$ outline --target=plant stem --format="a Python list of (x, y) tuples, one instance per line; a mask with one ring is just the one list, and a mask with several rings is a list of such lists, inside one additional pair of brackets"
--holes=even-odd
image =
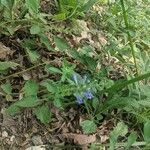
[(7, 79), (11, 77), (13, 77), (17, 75), (22, 74), (33, 69), (37, 68), (38, 67), (46, 64), (50, 62), (43, 62), (45, 63), (41, 63), (39, 64), (26, 69), (19, 72), (17, 72), (13, 74), (12, 74), (0, 79), (0, 82)]
[(131, 35), (129, 31), (129, 27), (128, 18), (125, 7), (124, 2), (124, 0), (120, 0), (122, 9), (123, 15), (124, 20), (127, 31), (126, 32), (128, 36), (128, 40), (130, 45), (132, 54), (134, 61), (136, 71), (137, 75), (139, 74), (138, 69), (136, 58), (134, 47), (134, 46)]

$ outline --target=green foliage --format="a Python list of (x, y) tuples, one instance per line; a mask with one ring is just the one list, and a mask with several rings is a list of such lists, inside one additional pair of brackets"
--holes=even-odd
[(60, 51), (64, 51), (70, 48), (70, 46), (65, 42), (67, 41), (63, 41), (65, 40), (60, 38), (56, 37), (54, 39), (56, 46)]
[(144, 140), (148, 143), (150, 143), (150, 121), (147, 121), (144, 125)]
[(10, 83), (4, 83), (6, 84), (2, 84), (1, 87), (6, 94), (11, 94), (12, 92), (12, 88)]
[(89, 1), (81, 0), (83, 1), (75, 0), (59, 0), (58, 3), (59, 8), (59, 12), (58, 14), (54, 16), (54, 19), (60, 20), (64, 20), (79, 17), (77, 16), (81, 16), (91, 8), (98, 0), (87, 0)]
[(39, 13), (40, 1), (38, 0), (31, 0), (33, 1), (29, 0), (24, 1), (26, 2), (26, 5), (29, 10), (29, 12), (33, 15), (35, 15)]
[(12, 99), (12, 94), (11, 96), (12, 92), (12, 87), (10, 83), (9, 82), (4, 84), (3, 85), (2, 83), (1, 88), (5, 94), (5, 97), (7, 101), (11, 101)]
[(36, 51), (31, 50), (27, 49), (27, 52), (32, 63), (33, 61), (33, 63), (36, 62), (37, 62), (40, 56)]
[(10, 68), (17, 67), (19, 64), (13, 62), (7, 61), (3, 62), (0, 62), (0, 71), (4, 71)]
[(35, 108), (34, 112), (37, 117), (41, 122), (45, 124), (50, 122), (51, 120), (51, 112), (47, 104), (46, 105), (44, 104), (40, 106), (39, 106), (36, 108)]
[(25, 96), (36, 96), (38, 91), (38, 84), (34, 81), (32, 80), (28, 80), (30, 81), (27, 81), (24, 87)]
[(137, 133), (133, 131), (132, 133), (131, 131), (131, 133), (128, 137), (126, 149), (129, 149), (136, 141), (137, 137)]
[(110, 150), (114, 150), (115, 149), (115, 145), (117, 142), (118, 137), (121, 136), (125, 136), (127, 134), (128, 130), (127, 126), (122, 122), (119, 122), (112, 132), (110, 134)]
[(86, 134), (90, 134), (96, 131), (96, 123), (95, 125), (94, 121), (90, 120), (84, 120), (86, 121), (82, 121), (80, 124), (82, 128), (84, 133)]

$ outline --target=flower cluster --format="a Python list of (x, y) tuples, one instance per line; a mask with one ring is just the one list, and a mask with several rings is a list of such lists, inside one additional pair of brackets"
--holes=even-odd
[[(79, 92), (77, 92), (73, 95), (76, 97), (76, 102), (79, 104), (83, 104), (84, 103), (84, 99), (92, 100), (94, 97), (90, 88), (88, 88), (84, 90)], [(89, 82), (89, 81), (85, 75), (83, 78), (77, 74), (74, 74), (72, 78), (74, 82), (77, 86), (84, 85)]]

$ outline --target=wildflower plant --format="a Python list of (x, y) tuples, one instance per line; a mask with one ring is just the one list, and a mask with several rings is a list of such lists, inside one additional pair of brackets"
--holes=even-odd
[[(92, 100), (94, 98), (93, 91), (90, 87), (87, 87), (87, 86), (90, 82), (90, 81), (85, 74), (82, 78), (80, 75), (79, 75), (75, 73), (74, 73), (72, 78), (75, 84), (77, 90), (75, 91), (74, 96), (76, 97), (76, 101), (79, 105), (84, 103), (84, 100)], [(81, 89), (83, 90), (80, 90)]]

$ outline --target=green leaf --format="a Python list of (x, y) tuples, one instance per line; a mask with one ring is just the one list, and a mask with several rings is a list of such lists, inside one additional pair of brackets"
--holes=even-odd
[(25, 108), (38, 106), (40, 103), (37, 98), (36, 96), (27, 96), (29, 97), (25, 97), (18, 101), (13, 104), (16, 105), (16, 106)]
[(58, 108), (62, 108), (63, 106), (63, 104), (60, 98), (55, 98), (53, 104), (54, 102), (54, 105)]
[(37, 60), (41, 57), (40, 56), (36, 51), (32, 51), (28, 49), (27, 48), (27, 52), (31, 61), (31, 62), (35, 63), (33, 62), (39, 61)]
[(115, 145), (117, 142), (118, 137), (121, 136), (125, 136), (126, 135), (128, 131), (128, 127), (122, 122), (119, 122), (112, 132), (110, 134), (110, 150), (114, 150), (115, 149)]
[(142, 80), (146, 79), (150, 77), (150, 72), (142, 75), (140, 75), (132, 79), (128, 80), (120, 80), (112, 86), (105, 91), (107, 91), (112, 94), (113, 93), (114, 93), (123, 88), (129, 85), (139, 81)]
[(9, 61), (5, 61), (7, 62), (0, 62), (0, 71), (3, 71), (8, 69), (9, 68), (15, 67), (19, 65), (19, 64)]
[(29, 10), (29, 11), (31, 14), (35, 13), (33, 14), (38, 14), (40, 5), (40, 1), (38, 0), (26, 0), (26, 5)]
[(6, 7), (8, 9), (12, 9), (12, 8), (14, 4), (14, 0), (1, 0), (0, 3)]
[(64, 50), (70, 49), (70, 47), (67, 42), (63, 39), (58, 37), (55, 37), (54, 40), (55, 43), (57, 48), (61, 51), (66, 51)]
[(56, 93), (57, 92), (57, 88), (55, 84), (53, 83), (47, 83), (46, 86), (48, 91), (52, 93)]
[(46, 124), (50, 122), (51, 120), (51, 112), (47, 104), (43, 104), (45, 105), (40, 106), (36, 108), (35, 108), (34, 112), (36, 116), (42, 123)]
[(130, 148), (132, 145), (133, 144), (136, 142), (137, 137), (137, 133), (136, 132), (132, 132), (129, 136), (128, 138), (126, 150)]
[(94, 121), (90, 120), (86, 120), (82, 122), (80, 123), (82, 124), (80, 124), (82, 128), (84, 133), (88, 134), (92, 133), (96, 131), (96, 123), (95, 125)]
[(51, 46), (50, 41), (46, 35), (44, 34), (40, 34), (39, 37), (40, 35), (40, 39), (41, 43), (45, 45), (49, 51), (53, 51), (55, 49)]
[(6, 111), (7, 113), (14, 116), (15, 115), (19, 113), (20, 113), (20, 108), (14, 104), (13, 104), (7, 108)]
[(7, 94), (11, 94), (12, 92), (12, 87), (10, 83), (4, 83), (6, 84), (2, 84), (1, 87), (3, 91)]
[(33, 34), (38, 34), (42, 33), (42, 28), (41, 27), (37, 25), (33, 25), (30, 29), (30, 33)]
[(46, 65), (45, 68), (45, 70), (51, 73), (55, 73), (62, 74), (62, 71), (59, 69), (55, 67), (51, 67), (50, 65)]
[(37, 83), (35, 81), (31, 80), (30, 80), (26, 82), (24, 87), (25, 95), (28, 96), (36, 96), (38, 92), (38, 88), (39, 88)]
[(148, 98), (149, 99), (141, 100), (137, 101), (137, 103), (145, 107), (146, 109), (146, 107), (150, 107), (150, 99)]
[(53, 16), (53, 19), (58, 20), (65, 20), (67, 16), (66, 17), (66, 13), (62, 12), (64, 13), (60, 13)]
[(150, 121), (147, 121), (144, 125), (144, 140), (149, 143), (150, 141)]
[(87, 12), (98, 0), (88, 0), (88, 2), (82, 7), (81, 11)]

